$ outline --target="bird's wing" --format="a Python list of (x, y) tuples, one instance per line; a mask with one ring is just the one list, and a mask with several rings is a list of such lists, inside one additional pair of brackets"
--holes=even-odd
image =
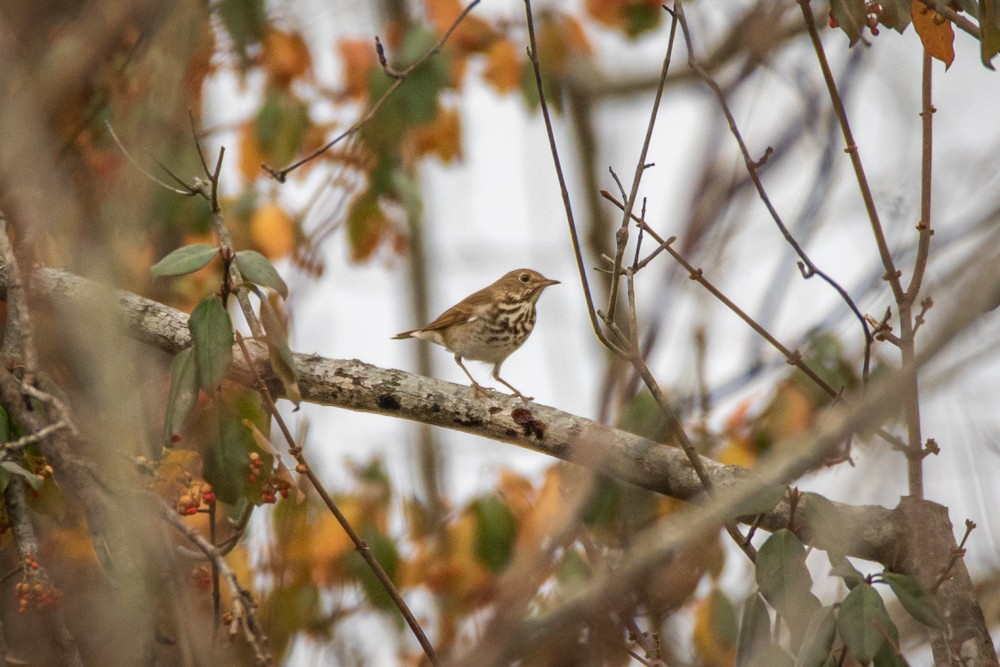
[(487, 287), (471, 295), (443, 313), (432, 322), (421, 330), (426, 331), (438, 330), (459, 324), (472, 321), (478, 317), (484, 306), (488, 305), (492, 301)]

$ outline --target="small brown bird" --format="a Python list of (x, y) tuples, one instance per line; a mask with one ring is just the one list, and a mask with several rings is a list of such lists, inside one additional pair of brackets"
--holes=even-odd
[(472, 386), (477, 393), (484, 391), (462, 363), (463, 358), (494, 363), (492, 376), (523, 400), (531, 400), (499, 376), (500, 368), (505, 359), (524, 343), (533, 329), (536, 318), (536, 303), (544, 288), (560, 282), (546, 278), (534, 270), (519, 269), (508, 273), (489, 286), (470, 295), (443, 313), (426, 327), (400, 333), (393, 339), (418, 338), (443, 346), (455, 355), (455, 360), (472, 382)]

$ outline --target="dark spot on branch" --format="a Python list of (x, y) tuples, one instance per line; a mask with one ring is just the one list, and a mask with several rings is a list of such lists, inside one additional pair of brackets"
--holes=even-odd
[(524, 435), (530, 437), (534, 437), (540, 440), (545, 438), (546, 424), (540, 420), (536, 419), (531, 411), (522, 407), (512, 409), (511, 416), (514, 422), (522, 427)]
[(394, 396), (390, 394), (382, 394), (377, 397), (377, 404), (381, 410), (396, 411), (400, 410), (401, 405), (398, 399)]
[(453, 422), (455, 425), (465, 428), (477, 428), (483, 426), (483, 420), (476, 418), (460, 418), (456, 417)]

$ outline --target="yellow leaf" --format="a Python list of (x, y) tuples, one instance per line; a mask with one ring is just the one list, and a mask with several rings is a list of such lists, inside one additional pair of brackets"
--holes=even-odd
[(410, 128), (405, 138), (406, 146), (405, 151), (411, 162), (414, 158), (430, 155), (435, 155), (443, 162), (448, 163), (461, 158), (461, 121), (458, 111), (453, 109), (440, 109), (432, 122)]
[(736, 465), (745, 468), (751, 468), (756, 461), (757, 457), (753, 447), (744, 437), (740, 439), (732, 440), (721, 448), (716, 457), (719, 462), (728, 465)]
[[(480, 17), (471, 14), (466, 16), (456, 27), (445, 48), (466, 52), (480, 52), (489, 45), (495, 38), (495, 33), (488, 23)], [(443, 35), (449, 30), (465, 7), (460, 0), (425, 0), (428, 18), (433, 28), (439, 35)]]
[(267, 257), (271, 259), (277, 259), (291, 254), (294, 250), (296, 242), (295, 237), (295, 226), (290, 216), (278, 204), (270, 203), (258, 208), (251, 221), (251, 237), (254, 247)]
[(495, 41), (487, 53), (487, 63), (484, 73), (484, 77), (499, 94), (508, 93), (519, 88), (522, 76), (522, 59), (512, 41), (505, 39)]
[(725, 603), (721, 593), (714, 590), (699, 602), (695, 610), (694, 637), (694, 644), (703, 664), (713, 667), (720, 667), (732, 665), (735, 659), (734, 646), (731, 638), (728, 634), (727, 629), (719, 626), (724, 622), (720, 617), (725, 613), (721, 608)]
[(945, 63), (947, 69), (953, 63), (955, 56), (953, 44), (954, 40), (954, 33), (951, 22), (933, 10), (919, 2), (914, 2), (911, 7), (911, 16), (914, 28), (919, 35), (924, 48), (932, 57)]

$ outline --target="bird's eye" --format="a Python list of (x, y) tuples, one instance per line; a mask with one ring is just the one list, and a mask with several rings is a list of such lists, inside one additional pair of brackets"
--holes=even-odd
[(528, 283), (530, 279), (530, 277), (528, 273), (523, 273), (518, 276), (519, 280), (523, 283)]

